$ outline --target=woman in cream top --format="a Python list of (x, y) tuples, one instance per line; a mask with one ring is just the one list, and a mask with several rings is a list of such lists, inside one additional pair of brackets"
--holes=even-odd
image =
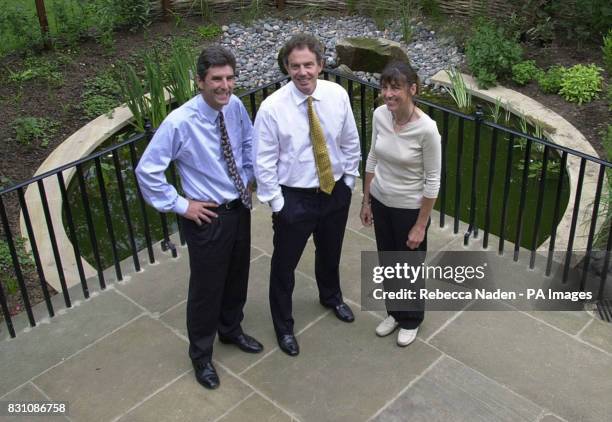
[[(378, 251), (419, 251), (411, 254), (403, 254), (403, 261), (412, 266), (420, 265), (424, 260), (427, 244), (427, 230), (431, 213), (439, 190), (441, 165), (441, 144), (436, 122), (416, 106), (413, 98), (418, 92), (418, 77), (410, 65), (402, 62), (393, 62), (386, 67), (381, 75), (381, 93), (385, 104), (374, 111), (371, 148), (367, 159), (363, 202), (360, 216), (363, 224), (368, 226), (374, 223)], [(424, 318), (423, 301), (417, 300), (387, 301), (388, 316), (375, 330), (380, 337), (390, 334), (399, 326), (397, 344), (405, 347), (416, 338), (418, 328)], [(420, 279), (415, 282), (384, 280), (385, 291), (409, 288), (417, 292), (424, 286), (424, 280)], [(380, 260), (396, 259), (383, 254)], [(390, 262), (381, 262), (381, 265), (395, 265), (396, 261)]]

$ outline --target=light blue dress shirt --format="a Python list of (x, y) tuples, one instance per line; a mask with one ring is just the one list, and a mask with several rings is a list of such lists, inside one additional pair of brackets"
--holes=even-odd
[[(136, 170), (136, 174), (143, 196), (148, 203), (158, 210), (164, 212), (170, 211), (183, 215), (188, 209), (188, 199), (179, 195), (175, 187), (168, 183), (164, 173), (173, 160), (180, 175), (184, 193), (187, 198), (202, 201), (209, 201), (221, 204), (239, 198), (239, 193), (230, 178), (225, 160), (222, 154), (221, 138), (218, 120), (218, 111), (210, 107), (199, 93), (198, 95), (170, 113), (157, 130), (140, 160)], [(232, 95), (229, 102), (222, 110), (235, 161), (245, 186), (253, 180), (252, 149), (252, 123), (244, 105), (236, 96)]]

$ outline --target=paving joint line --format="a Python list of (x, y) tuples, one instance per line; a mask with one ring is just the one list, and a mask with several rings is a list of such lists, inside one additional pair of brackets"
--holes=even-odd
[(60, 361), (44, 370), (38, 374), (32, 377), (25, 382), (19, 385), (15, 388), (0, 396), (0, 400), (1, 399), (14, 392), (28, 383), (41, 376), (68, 361), (77, 355), (86, 350), (92, 347), (98, 343), (122, 329), (126, 327), (138, 319), (148, 315), (141, 313), (117, 327), (101, 337), (95, 340), (91, 343), (80, 349), (76, 351)]
[(258, 394), (254, 391), (251, 391), (248, 395), (233, 405), (231, 407), (218, 417), (213, 420), (212, 422), (217, 422), (230, 413), (255, 394)]
[(128, 414), (132, 411), (136, 409), (159, 393), (165, 390), (171, 385), (187, 374), (193, 370), (189, 369), (180, 374), (176, 377), (167, 383), (158, 388), (131, 407), (124, 412), (118, 415), (111, 419), (111, 422), (117, 421), (124, 416)]
[(443, 330), (459, 317), (471, 304), (475, 303), (474, 299), (467, 304), (462, 309), (458, 311), (445, 322), (428, 337), (425, 341), (425, 342), (429, 344), (429, 341)]
[(273, 400), (266, 394), (257, 388), (241, 376), (232, 371), (231, 369), (223, 364), (217, 360), (215, 360), (217, 365), (229, 374), (233, 376), (249, 387), (254, 391), (269, 401), (278, 408), (286, 414), (292, 418), (300, 420), (291, 412), (280, 405), (280, 404)]
[(575, 335), (578, 337), (580, 337), (587, 328), (594, 323), (595, 319), (593, 318), (591, 318)]
[(546, 411), (545, 407), (522, 395), (515, 391), (507, 385), (493, 378), (453, 356), (448, 354), (443, 350), (432, 344), (428, 343), (426, 344), (431, 347), (440, 353), (445, 357), (458, 363), (473, 371), (487, 380), (502, 387), (508, 391), (516, 396), (537, 407), (543, 409), (541, 410)]
[(443, 359), (445, 355), (441, 355), (433, 362), (423, 371), (412, 380), (403, 388), (401, 389), (399, 393), (390, 400), (385, 403), (376, 413), (367, 419), (368, 422), (372, 420), (379, 415), (401, 396), (411, 387), (417, 382), (421, 379)]
[[(32, 381), (28, 382), (33, 386), (33, 388), (39, 392), (49, 401), (53, 402), (53, 399), (40, 387)], [(69, 421), (73, 422), (72, 421), (72, 419), (66, 414), (64, 415), (60, 415), (62, 416)], [(69, 401), (67, 401), (68, 403), (68, 409), (69, 407)]]

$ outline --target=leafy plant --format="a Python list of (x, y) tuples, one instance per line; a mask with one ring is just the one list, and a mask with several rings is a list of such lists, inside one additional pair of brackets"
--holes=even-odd
[(558, 0), (551, 2), (556, 24), (565, 34), (568, 40), (575, 40), (579, 45), (587, 41), (600, 39), (609, 29), (612, 21), (612, 3), (608, 0), (583, 0), (563, 1)]
[(2, 34), (2, 43), (0, 43), (0, 56), (17, 49), (30, 49), (39, 46), (42, 42), (41, 32), (38, 28), (37, 18), (33, 12), (17, 2), (12, 2), (0, 8), (0, 34)]
[[(8, 243), (5, 239), (0, 239), (0, 280), (4, 286), (8, 294), (13, 294), (17, 292), (18, 288), (18, 284), (15, 273), (13, 262)], [(34, 262), (30, 255), (26, 250), (25, 245), (26, 239), (20, 237), (12, 239), (16, 251), (17, 257), (21, 271), (26, 274), (32, 272), (34, 269)]]
[(516, 64), (512, 66), (512, 80), (520, 85), (524, 85), (533, 80), (537, 78), (542, 71), (536, 66), (535, 61), (531, 60), (527, 60)]
[(8, 81), (20, 84), (30, 80), (39, 78), (45, 80), (53, 86), (61, 86), (64, 81), (63, 73), (59, 70), (58, 61), (50, 59), (32, 56), (29, 56), (24, 60), (22, 68), (18, 70), (12, 70), (7, 67), (8, 77)]
[(566, 101), (581, 103), (589, 102), (598, 97), (598, 94), (601, 90), (603, 78), (600, 73), (604, 70), (593, 64), (587, 65), (577, 64), (566, 71), (563, 76), (559, 93)]
[(560, 66), (553, 66), (548, 69), (548, 71), (539, 73), (537, 77), (537, 82), (540, 89), (545, 93), (550, 94), (554, 94), (558, 93), (561, 88), (561, 84), (562, 80), (567, 68)]
[(21, 117), (14, 120), (11, 125), (15, 138), (20, 144), (29, 146), (38, 143), (41, 147), (45, 147), (49, 144), (50, 139), (56, 132), (59, 125), (57, 123), (44, 118), (28, 117)]
[(83, 111), (86, 117), (91, 119), (111, 111), (120, 104), (121, 89), (119, 84), (116, 80), (113, 71), (104, 71), (93, 78), (87, 79), (84, 83), (84, 90), (81, 96), (82, 100), (80, 107)]
[(475, 76), (480, 88), (487, 88), (495, 84), (498, 79), (507, 76), (511, 73), (512, 66), (520, 61), (522, 54), (522, 50), (519, 44), (515, 40), (509, 39), (505, 36), (503, 29), (495, 27), (491, 22), (480, 19), (477, 23), (474, 32), (468, 40), (466, 47), (466, 53), (468, 65), (471, 71)]
[(148, 0), (113, 0), (116, 14), (116, 25), (119, 27), (126, 28), (133, 32), (149, 26), (152, 22), (151, 11), (151, 2)]
[(602, 45), (603, 61), (605, 66), (608, 73), (612, 75), (612, 29), (610, 29), (607, 34), (607, 35), (603, 37), (603, 47)]
[(453, 99), (460, 110), (465, 111), (470, 111), (472, 104), (472, 97), (469, 91), (466, 86), (465, 82), (460, 72), (457, 71), (456, 68), (451, 68), (450, 71), (448, 70), (445, 71), (449, 78), (451, 83), (451, 87), (443, 87), (447, 92)]
[(215, 38), (222, 33), (222, 31), (219, 25), (212, 23), (214, 24), (211, 24), (200, 26), (197, 29), (198, 34), (204, 39), (206, 40), (210, 40)]
[(64, 0), (54, 0), (51, 5), (52, 12), (54, 17), (55, 29), (61, 39), (69, 45), (76, 45), (79, 40), (87, 33), (88, 28), (86, 16), (87, 16), (87, 11), (83, 2), (68, 2)]

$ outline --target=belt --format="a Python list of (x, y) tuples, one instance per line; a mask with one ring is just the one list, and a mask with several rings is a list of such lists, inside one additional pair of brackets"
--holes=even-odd
[(293, 187), (282, 185), (281, 186), (282, 188), (291, 191), (303, 193), (311, 193), (315, 194), (322, 193), (324, 192), (318, 187), (309, 188)]
[(240, 198), (225, 203), (220, 205), (214, 210), (216, 211), (231, 210), (239, 207), (242, 206), (242, 202)]

